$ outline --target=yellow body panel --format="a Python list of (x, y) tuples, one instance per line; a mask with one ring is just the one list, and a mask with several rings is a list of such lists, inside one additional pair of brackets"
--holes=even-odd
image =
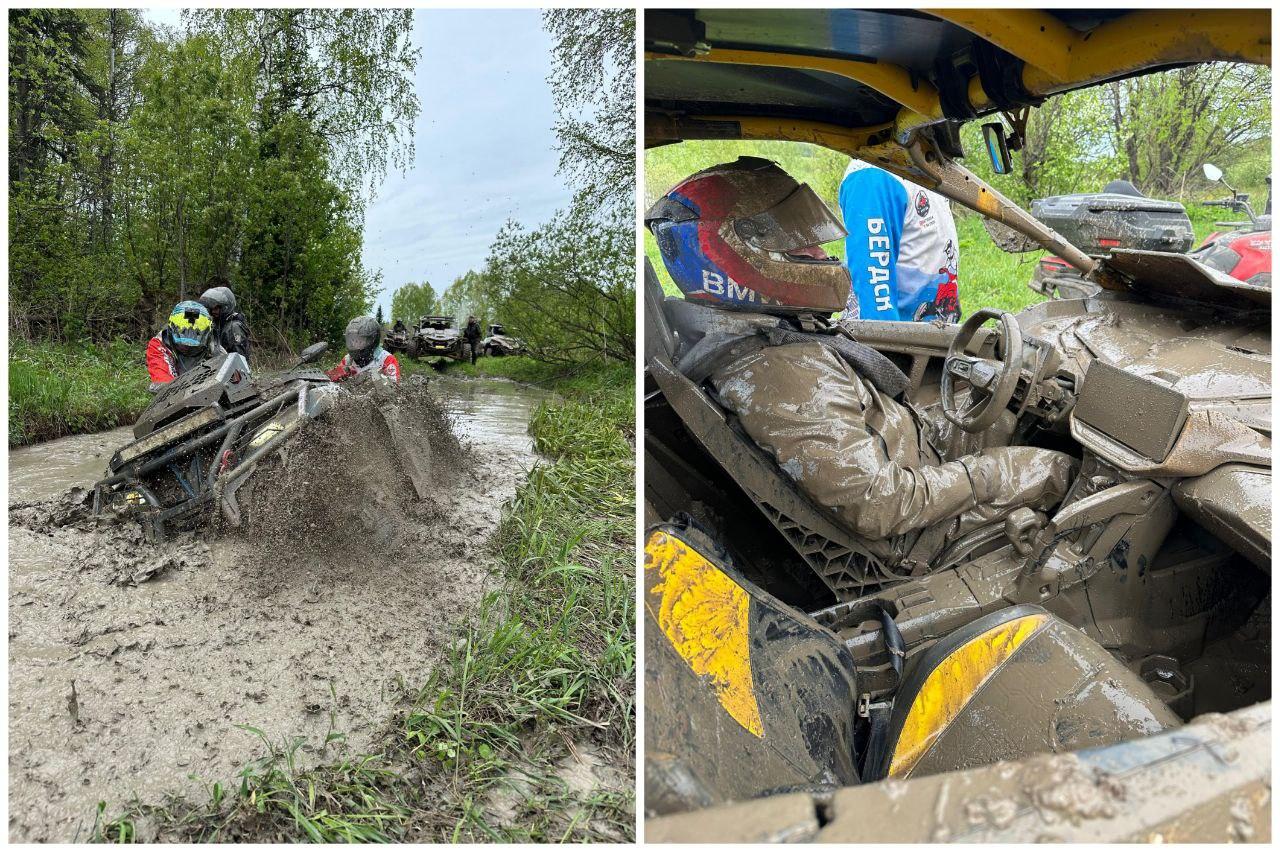
[(645, 545), (645, 578), (650, 594), (658, 599), (656, 613), (649, 601), (646, 606), (669, 642), (696, 675), (708, 681), (725, 711), (742, 727), (757, 737), (763, 737), (763, 725), (753, 687), (748, 638), (750, 598), (746, 591), (689, 545), (669, 533), (654, 531)]
[(1048, 614), (1036, 614), (1019, 618), (988, 630), (955, 650), (930, 672), (913, 701), (897, 740), (889, 770), (889, 776), (907, 776), (919, 760), (963, 710), (967, 704), (996, 670), (1049, 619)]
[[(1157, 9), (1132, 12), (1080, 34), (1043, 11), (1010, 9), (982, 10), (929, 10), (931, 14), (969, 30), (1026, 62), (1022, 85), (1033, 95), (1045, 96), (1156, 67), (1195, 62), (1224, 61), (1271, 64), (1270, 9)], [(712, 62), (823, 71), (855, 80), (903, 105), (895, 123), (896, 134), (903, 139), (914, 130), (944, 118), (936, 89), (926, 81), (914, 80), (906, 69), (887, 63), (772, 51), (714, 48), (704, 55), (682, 56), (647, 51), (647, 60)], [(812, 121), (815, 142), (866, 160), (865, 154), (849, 148), (855, 139), (834, 126)], [(766, 118), (759, 118), (750, 137), (793, 141), (794, 120), (777, 120), (769, 132)], [(996, 107), (976, 74), (969, 80), (968, 95), (972, 106), (982, 112)], [(870, 127), (851, 131), (866, 134)]]

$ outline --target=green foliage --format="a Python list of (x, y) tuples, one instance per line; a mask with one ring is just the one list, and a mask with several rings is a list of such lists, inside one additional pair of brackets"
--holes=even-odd
[(531, 229), (509, 221), (494, 239), (484, 275), (489, 284), (490, 302), (511, 333), (523, 339), (536, 359), (553, 363), (568, 364), (601, 360), (634, 361), (635, 354), (634, 219), (629, 211), (592, 209), (579, 199), (569, 211), (560, 211), (547, 224)]
[(1269, 172), (1271, 75), (1270, 68), (1232, 63), (1208, 63), (1118, 81), (1052, 98), (1029, 113), (1025, 150), (1014, 156), (1016, 173), (1008, 176), (995, 176), (982, 146), (979, 123), (972, 123), (961, 130), (969, 168), (1015, 201), (1025, 205), (1035, 198), (1074, 192), (1097, 192), (1114, 179), (1128, 179), (1150, 196), (1188, 201), (1225, 193), (1205, 185), (1199, 167), (1208, 160), (1228, 169), (1239, 164), (1245, 168), (1231, 171), (1243, 187), (1259, 190)]
[(559, 140), (561, 173), (568, 177), (587, 205), (629, 207), (635, 180), (634, 156), (635, 134), (635, 57), (636, 13), (634, 9), (580, 8), (544, 10), (544, 26), (554, 39), (551, 86), (558, 117), (555, 129)]
[(13, 331), (24, 337), (103, 340), (122, 334), (144, 338), (176, 300), (197, 295), (212, 275), (228, 278), (257, 338), (272, 345), (295, 345), (338, 335), (350, 316), (367, 311), (377, 280), (360, 266), (364, 187), (380, 180), (388, 164), (403, 165), (412, 154), (410, 130), (419, 109), (412, 85), (418, 51), (410, 47), (411, 12), (407, 10), (207, 10), (188, 13), (185, 36), (157, 35), (133, 13), (116, 10), (23, 10), (10, 16), (10, 310)]
[(483, 328), (489, 323), (500, 321), (491, 302), (492, 289), (490, 283), (482, 272), (469, 271), (463, 275), (456, 278), (443, 293), (441, 299), (441, 307), (444, 312), (458, 318), (459, 323), (464, 323), (467, 316), (472, 315), (476, 316)]
[(391, 307), (392, 320), (403, 320), (408, 326), (413, 327), (422, 316), (437, 314), (440, 309), (440, 301), (431, 283), (424, 281), (420, 283), (408, 283), (398, 288), (392, 296)]
[(132, 423), (150, 401), (149, 382), (139, 344), (118, 340), (106, 345), (31, 343), (11, 337), (9, 355), (9, 393), (8, 410), (10, 447), (86, 432), (92, 432)]
[(259, 119), (268, 130), (286, 116), (298, 116), (323, 142), (336, 182), (345, 189), (374, 188), (390, 164), (402, 169), (413, 159), (412, 128), (420, 109), (413, 82), (419, 51), (411, 46), (412, 9), (314, 9), (292, 8), (260, 9), (194, 9), (186, 14), (196, 30), (211, 33), (223, 52), (245, 52), (260, 71), (258, 83)]

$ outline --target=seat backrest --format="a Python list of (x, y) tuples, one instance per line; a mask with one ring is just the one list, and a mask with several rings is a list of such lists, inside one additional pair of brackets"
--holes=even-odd
[(730, 425), (728, 413), (701, 388), (675, 369), (667, 358), (651, 359), (647, 370), (682, 423), (710, 455), (723, 468), (841, 602), (859, 596), (873, 587), (897, 579), (886, 572), (874, 546), (847, 530), (799, 490), (766, 453)]

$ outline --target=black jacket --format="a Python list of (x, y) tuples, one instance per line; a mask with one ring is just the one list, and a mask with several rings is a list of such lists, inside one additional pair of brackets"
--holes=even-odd
[(468, 341), (473, 343), (480, 340), (483, 337), (481, 328), (478, 322), (472, 321), (467, 324), (464, 333), (464, 338)]
[(215, 329), (218, 341), (227, 352), (237, 352), (243, 355), (247, 362), (250, 358), (250, 344), (248, 324), (245, 316), (237, 311), (228, 316), (224, 317)]

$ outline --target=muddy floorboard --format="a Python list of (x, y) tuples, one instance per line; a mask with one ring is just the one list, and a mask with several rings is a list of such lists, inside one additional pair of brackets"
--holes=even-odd
[(434, 501), (405, 513), (393, 555), (374, 553), (357, 530), (344, 547), (330, 547), (333, 527), (342, 523), (342, 502), (328, 510), (323, 548), (309, 548), (304, 533), (295, 549), (240, 533), (184, 536), (158, 549), (143, 542), (135, 527), (95, 525), (74, 485), (85, 485), (105, 466), (91, 454), (114, 451), (124, 433), (76, 437), (25, 450), (11, 462), (9, 631), (10, 649), (10, 838), (14, 841), (70, 841), (87, 837), (100, 799), (114, 812), (134, 796), (152, 802), (173, 791), (201, 799), (212, 780), (233, 783), (239, 766), (262, 751), (255, 727), (276, 743), (300, 735), (316, 746), (337, 731), (355, 751), (368, 748), (401, 699), (400, 685), (418, 686), (456, 638), (455, 627), (492, 585), (486, 544), (507, 502), (535, 459), (524, 426), (540, 394), (507, 383), (441, 382), (470, 452), (457, 481), (439, 490)]

